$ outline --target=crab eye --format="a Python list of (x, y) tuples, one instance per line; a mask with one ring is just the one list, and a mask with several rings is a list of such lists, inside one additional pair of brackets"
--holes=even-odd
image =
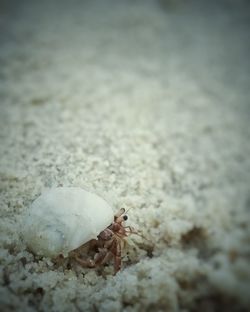
[(126, 215), (123, 216), (124, 221), (126, 221), (128, 218), (128, 216)]

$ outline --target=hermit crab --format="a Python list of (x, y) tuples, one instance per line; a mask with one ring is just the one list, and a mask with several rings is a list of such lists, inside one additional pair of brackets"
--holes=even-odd
[[(138, 234), (135, 230), (129, 226), (125, 226), (124, 223), (128, 218), (123, 207), (114, 216), (111, 206), (103, 199), (97, 195), (77, 187), (59, 187), (50, 189), (38, 197), (31, 205), (23, 219), (22, 230), (22, 235), (28, 246), (33, 252), (39, 255), (50, 257), (55, 259), (59, 257), (63, 258), (66, 257), (72, 258), (84, 267), (94, 268), (98, 266), (104, 265), (113, 260), (114, 266), (114, 275), (121, 269), (121, 255), (122, 249), (125, 243), (125, 238), (133, 233)], [(87, 250), (87, 255), (92, 254), (93, 258), (81, 256), (81, 250)]]

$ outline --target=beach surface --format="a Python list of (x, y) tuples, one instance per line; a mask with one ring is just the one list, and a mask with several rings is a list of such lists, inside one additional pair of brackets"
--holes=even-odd
[[(214, 311), (250, 311), (250, 231), (249, 224), (250, 202), (250, 102), (250, 73), (249, 54), (250, 6), (248, 1), (132, 1), (128, 0), (82, 1), (1, 1), (0, 14), (0, 269), (0, 311), (7, 311)], [(115, 213), (121, 206), (129, 210), (127, 224), (141, 232), (145, 238), (131, 234), (123, 251), (122, 270), (114, 276), (112, 263), (98, 270), (83, 268), (73, 262), (57, 267), (50, 258), (33, 255), (22, 238), (22, 219), (31, 203), (45, 190), (57, 186), (76, 186), (99, 194), (109, 202)]]

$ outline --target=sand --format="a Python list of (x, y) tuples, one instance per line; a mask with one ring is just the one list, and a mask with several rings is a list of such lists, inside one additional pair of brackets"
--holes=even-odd
[[(250, 232), (249, 227), (250, 189), (249, 64), (249, 4), (245, 1), (170, 1), (76, 1), (1, 1), (0, 16), (0, 110), (0, 176), (1, 180), (0, 259), (0, 311), (247, 311), (250, 306), (249, 291), (250, 287)], [(36, 256), (30, 252), (21, 237), (23, 216), (32, 202), (46, 189), (55, 186), (77, 186), (95, 192), (109, 201), (115, 213), (121, 206), (129, 210), (127, 223), (142, 232), (145, 238), (132, 235), (123, 254), (123, 268), (117, 275), (113, 276), (112, 263), (103, 269), (92, 270), (70, 263), (56, 267), (51, 259)]]

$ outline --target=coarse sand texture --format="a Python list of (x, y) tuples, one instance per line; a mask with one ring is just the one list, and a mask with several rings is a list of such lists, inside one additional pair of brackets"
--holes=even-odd
[[(250, 87), (249, 39), (250, 21), (250, 5), (248, 1), (161, 0), (98, 0), (12, 1), (2, 0), (0, 4), (0, 306), (0, 312), (17, 311), (72, 311), (158, 311), (250, 311), (250, 230), (249, 223), (250, 201)], [(49, 258), (33, 253), (22, 238), (23, 225), (22, 220), (34, 200), (53, 187), (77, 187), (97, 194), (107, 201), (115, 214), (122, 207), (129, 211), (126, 224), (139, 231), (142, 235), (130, 235), (123, 251), (121, 271), (113, 276), (113, 263), (98, 269), (83, 268), (72, 260), (58, 265)], [(84, 230), (84, 225), (76, 224), (77, 231)]]

